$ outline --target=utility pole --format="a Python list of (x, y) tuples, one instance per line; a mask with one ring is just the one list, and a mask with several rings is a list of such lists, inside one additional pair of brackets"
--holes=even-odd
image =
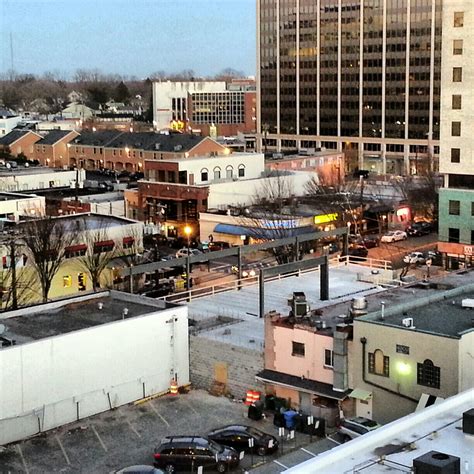
[(361, 234), (363, 221), (363, 203), (364, 183), (364, 179), (363, 175), (359, 175), (360, 187), (360, 196), (359, 200), (360, 208), (360, 218), (359, 223), (360, 221), (359, 230), (359, 234)]
[(17, 287), (16, 266), (16, 242), (14, 239), (9, 242), (10, 250), (10, 263), (12, 271), (12, 279), (11, 283), (12, 297), (12, 310), (18, 309)]

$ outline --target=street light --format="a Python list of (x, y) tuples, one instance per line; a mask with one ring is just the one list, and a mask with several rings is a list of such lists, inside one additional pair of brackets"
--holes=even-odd
[(190, 236), (192, 232), (191, 226), (187, 225), (184, 227), (184, 232), (187, 237), (187, 248), (188, 252), (187, 252), (189, 255), (190, 240)]

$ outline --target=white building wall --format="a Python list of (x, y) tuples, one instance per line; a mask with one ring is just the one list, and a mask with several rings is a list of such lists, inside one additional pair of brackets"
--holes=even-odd
[(201, 92), (222, 92), (226, 90), (226, 83), (223, 81), (199, 81), (195, 82), (189, 81), (177, 82), (168, 81), (164, 82), (153, 82), (153, 119), (155, 128), (159, 129), (168, 128), (173, 118), (172, 113), (172, 99), (186, 99), (188, 93)]
[[(266, 178), (211, 184), (209, 189), (208, 208), (221, 208), (225, 206), (229, 206), (248, 205), (252, 204), (257, 196), (266, 196), (265, 188), (272, 185), (267, 183), (277, 183), (278, 179), (282, 179), (277, 177)], [(296, 196), (301, 196), (305, 194), (305, 184), (313, 178), (317, 176), (316, 172), (304, 171), (296, 172), (282, 178), (288, 181), (292, 193)]]
[(138, 399), (168, 390), (172, 376), (176, 372), (179, 386), (189, 383), (188, 322), (187, 307), (177, 307), (130, 319), (115, 322), (0, 350), (0, 445), (83, 418)]
[(474, 360), (473, 356), (474, 340), (474, 331), (464, 334), (461, 338), (459, 344), (459, 392), (474, 388)]
[(22, 120), (21, 116), (16, 116), (7, 118), (0, 117), (0, 137), (4, 136), (11, 132)]
[[(217, 181), (228, 182), (234, 180), (246, 180), (260, 178), (265, 169), (265, 162), (263, 153), (233, 153), (229, 155), (223, 155), (212, 157), (193, 158), (185, 160), (180, 160), (179, 165), (179, 171), (187, 170), (188, 174), (194, 174), (194, 185), (208, 184), (212, 182), (216, 182), (214, 179), (214, 170), (219, 167), (221, 171), (221, 178)], [(243, 178), (238, 178), (238, 169), (242, 164), (245, 170), (245, 174)], [(202, 178), (202, 170), (208, 170), (208, 180), (203, 182)], [(227, 168), (232, 167), (232, 178), (227, 178)]]
[[(474, 2), (470, 0), (451, 0), (443, 2), (442, 49), (442, 59), (441, 82), (442, 80), (440, 139), (439, 172), (444, 173), (474, 175), (474, 142), (472, 138), (474, 131), (474, 63), (472, 59), (474, 55)], [(464, 27), (454, 27), (454, 12), (464, 12)], [(451, 163), (451, 148), (461, 148), (461, 154), (460, 163)], [(461, 137), (453, 137), (451, 131), (453, 121), (461, 121)], [(452, 110), (452, 98), (454, 94), (462, 96), (462, 105), (460, 110)], [(461, 55), (453, 54), (453, 40), (463, 40), (463, 50)], [(462, 67), (462, 82), (453, 82), (453, 67)]]
[(13, 215), (15, 220), (18, 221), (20, 216), (39, 217), (45, 215), (45, 196), (34, 196), (28, 197), (24, 195), (18, 195), (17, 199), (14, 198), (15, 194), (12, 194), (12, 199), (0, 201), (0, 215)]
[[(78, 177), (79, 183), (79, 187), (82, 188), (85, 178), (85, 170), (81, 169), (82, 170), (62, 171), (53, 171), (42, 173), (33, 173), (29, 174), (22, 171), (15, 174), (13, 172), (10, 174), (0, 174), (0, 191), (8, 191), (12, 192), (45, 189), (53, 187), (75, 187), (76, 177)], [(49, 186), (51, 182), (53, 185)]]

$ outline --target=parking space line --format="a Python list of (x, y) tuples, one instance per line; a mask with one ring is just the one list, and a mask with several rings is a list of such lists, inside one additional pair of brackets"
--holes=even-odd
[(167, 426), (168, 427), (170, 426), (166, 419), (160, 414), (150, 400), (149, 404), (152, 410)]
[(328, 440), (333, 442), (338, 445), (343, 444), (335, 440), (329, 436), (326, 436), (326, 440), (327, 438)]
[(128, 418), (126, 418), (126, 421), (133, 433), (134, 432), (137, 436), (137, 437), (141, 438), (141, 435), (139, 433), (133, 426)]
[(99, 434), (94, 426), (94, 425), (91, 424), (89, 425), (96, 436), (105, 452), (109, 451), (108, 450), (105, 444), (101, 438)]
[(21, 449), (21, 448), (20, 444), (16, 444), (17, 448), (19, 454), (22, 461), (23, 466), (26, 474), (29, 474), (29, 470), (27, 465), (26, 462), (25, 458)]
[(187, 400), (183, 400), (184, 404), (186, 404), (195, 414), (199, 415), (199, 413)]
[(60, 448), (63, 454), (67, 464), (70, 465), (71, 465), (71, 463), (66, 451), (58, 435), (55, 436), (55, 437)]
[(289, 468), (282, 463), (276, 460), (274, 460), (272, 461), (281, 467), (285, 468), (283, 469), (287, 469)]
[(314, 453), (313, 453), (307, 449), (302, 447), (300, 449), (304, 452), (311, 455), (311, 456), (315, 457), (318, 456)]

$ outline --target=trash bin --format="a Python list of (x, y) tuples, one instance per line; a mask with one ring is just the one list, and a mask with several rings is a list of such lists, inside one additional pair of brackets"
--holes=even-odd
[(274, 411), (275, 409), (275, 396), (273, 395), (266, 395), (265, 398), (265, 409), (267, 410)]
[(281, 408), (287, 408), (287, 404), (286, 399), (278, 397), (275, 397), (274, 401), (275, 405), (275, 409), (276, 411), (280, 411)]
[(305, 428), (307, 421), (307, 417), (304, 413), (299, 413), (294, 417), (295, 429), (298, 432), (304, 433), (305, 432)]
[(258, 421), (263, 418), (263, 402), (259, 401), (258, 401), (248, 407), (248, 418), (253, 420)]
[(282, 414), (278, 411), (277, 411), (274, 416), (273, 421), (274, 426), (279, 427), (277, 428), (284, 427), (285, 425), (285, 420), (283, 414)]
[(291, 430), (295, 428), (295, 418), (298, 413), (296, 411), (292, 410), (287, 410), (287, 411), (283, 413), (284, 418), (286, 427), (287, 429)]
[(315, 417), (312, 424), (308, 425), (306, 422), (305, 426), (304, 433), (309, 435), (321, 437), (321, 438), (325, 437), (325, 419), (323, 418), (317, 418)]

